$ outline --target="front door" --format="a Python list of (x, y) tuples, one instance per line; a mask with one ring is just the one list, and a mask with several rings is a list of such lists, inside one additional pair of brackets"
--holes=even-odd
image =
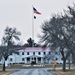
[(36, 58), (34, 58), (34, 61), (36, 65)]
[(32, 65), (36, 64), (36, 58), (32, 58), (31, 65)]

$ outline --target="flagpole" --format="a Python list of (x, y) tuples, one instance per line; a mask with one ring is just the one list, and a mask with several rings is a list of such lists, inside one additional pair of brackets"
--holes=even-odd
[[(34, 47), (34, 13), (32, 9), (32, 40), (33, 38), (32, 44), (33, 49)], [(32, 7), (33, 9), (33, 4)]]
[[(34, 48), (34, 11), (32, 9), (32, 48)], [(33, 62), (34, 60), (34, 56), (32, 60)], [(33, 4), (32, 7), (33, 9)]]
[[(33, 4), (32, 6), (33, 10), (32, 11), (32, 36), (33, 42), (32, 47), (34, 47), (34, 13), (38, 14), (42, 14), (36, 10), (37, 9), (33, 7)], [(35, 18), (36, 18), (36, 17), (35, 16)]]

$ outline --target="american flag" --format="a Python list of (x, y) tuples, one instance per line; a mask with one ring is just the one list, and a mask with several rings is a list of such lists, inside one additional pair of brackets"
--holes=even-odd
[(33, 12), (37, 14), (41, 14), (42, 13), (38, 12), (33, 6)]

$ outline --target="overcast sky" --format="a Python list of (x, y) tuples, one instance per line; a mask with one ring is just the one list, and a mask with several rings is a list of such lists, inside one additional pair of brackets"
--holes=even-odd
[(37, 36), (39, 34), (41, 34), (41, 28), (40, 28), (43, 22), (51, 17), (52, 13), (58, 13), (63, 12), (63, 9), (67, 9), (68, 4), (69, 5), (72, 5), (72, 3), (75, 3), (75, 0), (0, 0), (0, 41), (1, 39), (2, 38), (4, 34), (4, 30), (6, 27), (7, 26), (12, 27), (16, 27), (19, 32), (20, 30), (21, 34), (21, 40), (22, 42), (26, 41), (29, 37), (32, 37), (32, 11), (33, 13), (32, 4), (39, 12), (43, 13), (40, 15), (36, 15), (37, 19), (36, 17), (36, 20), (34, 20), (34, 40), (37, 42), (39, 40)]

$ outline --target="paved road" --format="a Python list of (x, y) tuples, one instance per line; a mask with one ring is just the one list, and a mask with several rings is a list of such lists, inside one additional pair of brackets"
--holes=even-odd
[(56, 75), (52, 73), (47, 71), (47, 69), (23, 69), (21, 70), (20, 70), (11, 74), (8, 75)]

